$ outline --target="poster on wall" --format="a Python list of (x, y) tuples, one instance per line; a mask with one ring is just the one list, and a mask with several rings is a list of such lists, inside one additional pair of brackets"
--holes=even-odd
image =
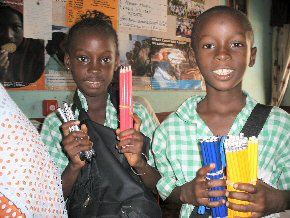
[[(74, 90), (75, 86), (71, 73), (65, 69), (63, 62), (64, 50), (64, 39), (70, 26), (79, 19), (81, 14), (92, 15), (87, 11), (98, 10), (110, 16), (116, 29), (118, 25), (123, 33), (125, 29), (127, 36), (119, 38), (119, 45), (122, 64), (131, 65), (133, 69), (133, 85), (135, 90), (168, 89), (200, 89), (202, 80), (193, 57), (191, 61), (189, 55), (191, 49), (188, 43), (191, 35), (191, 26), (196, 16), (204, 10), (204, 0), (161, 0), (157, 4), (155, 0), (102, 0), (98, 1), (90, 0), (54, 0), (50, 2), (33, 0), (29, 1), (19, 0), (0, 0), (0, 59), (7, 60), (0, 62), (0, 81), (7, 88), (15, 90)], [(43, 14), (38, 12), (30, 16), (33, 11), (45, 7), (44, 17), (52, 9), (52, 16), (48, 20), (40, 19), (35, 30), (30, 23), (30, 28), (26, 29), (23, 20), (31, 22)], [(176, 17), (178, 21), (167, 24), (167, 13)], [(15, 40), (5, 36), (10, 29), (14, 31)], [(172, 34), (167, 37), (175, 40), (169, 39), (163, 35), (155, 37), (159, 32)], [(131, 29), (127, 27), (138, 27), (138, 30)], [(118, 6), (120, 11), (121, 18), (118, 17)], [(29, 6), (29, 10), (23, 10), (25, 6)], [(10, 23), (16, 23), (12, 29)], [(181, 36), (176, 41), (175, 32), (177, 36)], [(142, 30), (149, 32), (143, 35)], [(49, 32), (46, 28), (50, 25)], [(25, 32), (30, 35), (26, 37)], [(130, 29), (130, 33), (126, 32)]]
[(0, 4), (0, 60), (0, 81), (6, 88), (29, 89), (43, 89), (45, 77), (44, 72), (44, 40), (38, 39), (27, 38), (24, 36), (23, 13), (23, 0), (11, 0), (7, 1), (1, 1)]
[(120, 4), (119, 8), (120, 10), (119, 22), (120, 26), (125, 27), (140, 29), (144, 29), (156, 31), (160, 31), (167, 32), (167, 18), (166, 14), (167, 6), (167, 0), (158, 0), (160, 1), (153, 0), (119, 0)]
[(90, 11), (94, 10), (101, 11), (107, 15), (107, 16), (111, 17), (113, 25), (116, 30), (118, 29), (118, 0), (104, 0), (100, 1), (90, 0), (67, 0), (66, 5), (66, 26), (70, 27), (71, 26), (77, 21), (81, 18), (81, 15), (87, 14), (87, 16), (90, 16)]
[(205, 9), (205, 1), (203, 0), (168, 0), (168, 14), (171, 15), (176, 16), (176, 36), (190, 38), (192, 33), (191, 34), (193, 24), (197, 16), (199, 16)]
[(46, 60), (45, 71), (46, 72), (45, 85), (46, 89), (51, 90), (75, 90), (76, 86), (72, 76), (71, 72), (66, 69), (64, 63), (65, 45), (65, 41), (67, 34), (68, 28), (66, 27), (52, 25), (52, 39), (47, 41), (45, 48), (46, 56), (45, 55)]
[(190, 90), (203, 90), (203, 80), (195, 62), (194, 55), (190, 47), (189, 42), (162, 38), (128, 34), (118, 35), (122, 45), (120, 49), (121, 65), (129, 65), (132, 67), (133, 79), (133, 90), (147, 90), (151, 89), (158, 90), (168, 90), (172, 89), (175, 90), (179, 89)]

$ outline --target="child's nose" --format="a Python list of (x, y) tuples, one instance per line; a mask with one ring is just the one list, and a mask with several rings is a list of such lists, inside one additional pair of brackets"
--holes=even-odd
[(3, 38), (4, 38), (8, 41), (10, 42), (13, 41), (15, 33), (13, 29), (11, 27), (7, 26), (8, 27), (4, 27), (1, 31), (1, 34)]
[(100, 63), (99, 64), (98, 60), (92, 60), (89, 65), (88, 72), (91, 73), (99, 73), (101, 72)]
[(221, 61), (226, 61), (231, 59), (231, 55), (230, 54), (227, 50), (228, 49), (223, 48), (221, 50), (220, 48), (217, 52), (216, 56), (216, 60)]

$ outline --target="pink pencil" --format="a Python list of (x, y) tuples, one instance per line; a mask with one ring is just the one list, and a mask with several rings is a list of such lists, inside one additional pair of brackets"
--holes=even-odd
[(120, 130), (123, 131), (133, 127), (133, 118), (129, 115), (134, 112), (133, 111), (132, 92), (132, 73), (130, 65), (129, 67), (122, 67), (120, 71)]

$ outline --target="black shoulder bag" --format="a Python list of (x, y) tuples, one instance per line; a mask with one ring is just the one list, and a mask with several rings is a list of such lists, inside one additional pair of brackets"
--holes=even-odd
[[(133, 173), (124, 155), (118, 152), (115, 146), (118, 142), (116, 138), (115, 130), (96, 123), (89, 119), (88, 115), (81, 106), (77, 93), (75, 93), (74, 99), (74, 103), (80, 112), (79, 120), (87, 125), (88, 129), (88, 134), (91, 140), (94, 144), (94, 148), (96, 157), (82, 169), (67, 202), (67, 208), (69, 217), (88, 218), (93, 218), (97, 217), (104, 218), (113, 218), (117, 217), (126, 218), (157, 218), (161, 217), (161, 210), (155, 198), (149, 189), (146, 188), (139, 177)], [(145, 139), (144, 144), (144, 153), (148, 155), (150, 139), (144, 136)], [(118, 97), (113, 95), (114, 98)]]
[(258, 137), (258, 136), (264, 125), (272, 109), (272, 106), (265, 105), (258, 103), (254, 108), (251, 113), (244, 126), (242, 130), (241, 131), (242, 134), (243, 132), (245, 137), (249, 137), (253, 136)]

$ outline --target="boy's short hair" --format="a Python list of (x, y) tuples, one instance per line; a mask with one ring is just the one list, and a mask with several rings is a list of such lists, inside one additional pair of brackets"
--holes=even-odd
[(245, 30), (249, 32), (251, 37), (252, 43), (254, 40), (254, 36), (252, 26), (247, 16), (242, 12), (231, 7), (220, 5), (221, 6), (216, 6), (211, 8), (207, 10), (197, 17), (197, 18), (194, 23), (192, 28), (191, 45), (194, 50), (195, 48), (195, 41), (196, 39), (201, 26), (207, 19), (208, 18), (213, 16), (217, 14), (227, 14), (231, 15), (239, 20), (245, 29)]

